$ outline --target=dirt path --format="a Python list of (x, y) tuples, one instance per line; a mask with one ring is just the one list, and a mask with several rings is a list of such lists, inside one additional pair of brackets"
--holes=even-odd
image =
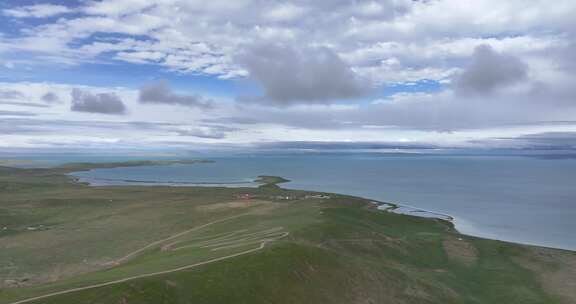
[[(242, 231), (232, 232), (229, 236), (223, 237), (215, 238), (192, 244), (177, 247), (173, 246), (177, 243), (172, 243), (170, 249), (175, 251), (191, 247), (207, 248), (212, 247), (216, 247), (213, 245), (220, 243), (227, 243), (232, 242), (236, 243), (244, 241), (252, 240), (252, 244), (256, 240), (263, 240), (265, 236), (283, 229), (283, 227), (277, 227), (269, 229), (259, 231), (252, 233), (242, 234), (241, 235)], [(244, 228), (244, 233), (246, 230)]]
[(122, 257), (112, 262), (113, 265), (117, 265), (125, 261), (141, 252), (145, 250), (161, 244), (167, 241), (174, 239), (203, 228), (219, 223), (232, 219), (244, 216), (249, 213), (244, 213), (239, 215), (229, 217), (211, 222), (187, 230), (160, 240), (153, 242)]
[[(237, 247), (249, 245), (256, 243), (258, 243), (260, 240), (257, 241), (255, 240), (251, 241), (242, 243), (237, 243), (219, 247), (211, 249), (212, 251), (216, 251), (226, 249), (236, 248)], [(280, 234), (271, 238), (268, 238), (260, 241), (264, 242), (268, 241), (274, 241), (285, 237), (290, 233), (288, 232), (284, 232)]]
[[(18, 304), (29, 303), (38, 300), (54, 296), (60, 295), (91, 289), (112, 285), (125, 282), (136, 279), (161, 275), (194, 268), (200, 266), (224, 260), (247, 254), (261, 250), (265, 247), (267, 243), (278, 240), (289, 235), (288, 231), (278, 238), (263, 240), (259, 247), (230, 255), (209, 260), (164, 271), (155, 272), (147, 274), (138, 275), (126, 278), (103, 283), (61, 291), (26, 299), (10, 303), (8, 304)], [(226, 218), (218, 221), (213, 222), (194, 228), (199, 230), (201, 227), (205, 227), (212, 224), (226, 220)], [(164, 241), (172, 239), (173, 237), (164, 239)], [(134, 253), (142, 251), (140, 249)], [(194, 231), (192, 229), (186, 232)], [(182, 236), (182, 233), (178, 234)], [(159, 242), (153, 242), (157, 244)], [(149, 248), (150, 246), (145, 247)]]

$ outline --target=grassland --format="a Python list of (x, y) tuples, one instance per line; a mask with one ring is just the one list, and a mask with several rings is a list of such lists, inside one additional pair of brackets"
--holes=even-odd
[(154, 187), (117, 186), (93, 187), (73, 182), (65, 173), (97, 167), (118, 166), (122, 164), (74, 164), (48, 169), (20, 169), (0, 167), (0, 303), (139, 303), (478, 303), (567, 304), (576, 302), (576, 254), (572, 252), (476, 238), (459, 234), (449, 222), (378, 211), (369, 201), (359, 198), (333, 194), (319, 196), (312, 192), (281, 189), (277, 184), (283, 180), (266, 177), (268, 186), (256, 188)]

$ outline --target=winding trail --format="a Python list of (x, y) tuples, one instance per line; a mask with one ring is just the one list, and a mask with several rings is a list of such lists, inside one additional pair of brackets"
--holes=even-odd
[(152, 247), (157, 246), (167, 241), (174, 239), (203, 228), (219, 223), (236, 218), (248, 215), (250, 213), (245, 213), (243, 214), (237, 215), (210, 222), (200, 226), (194, 227), (190, 229), (184, 231), (168, 237), (151, 243), (141, 248), (129, 253), (123, 257), (120, 258), (112, 262), (112, 264), (117, 265), (125, 261), (143, 251)]
[[(8, 304), (20, 304), (27, 303), (59, 295), (67, 294), (75, 292), (108, 286), (133, 280), (143, 278), (166, 274), (189, 269), (216, 262), (255, 252), (263, 249), (269, 242), (276, 241), (289, 235), (289, 232), (285, 232), (280, 236), (275, 238), (263, 240), (261, 244), (258, 247), (230, 255), (188, 265), (168, 270), (138, 275), (112, 281), (81, 287), (51, 293), (14, 302)], [(192, 229), (200, 229), (209, 225), (224, 221), (228, 219), (235, 218), (233, 217), (215, 221)], [(142, 251), (144, 249), (139, 249), (123, 258), (130, 256)], [(174, 236), (162, 240), (164, 241), (169, 240), (174, 238)], [(195, 230), (190, 229), (184, 232), (188, 233)], [(162, 242), (158, 241), (151, 244), (158, 244)], [(149, 245), (143, 248), (149, 248), (152, 246)], [(179, 237), (185, 233), (179, 233)], [(243, 216), (244, 214), (235, 217)]]
[[(225, 249), (229, 249), (253, 244), (260, 242), (258, 241), (248, 241), (250, 242), (237, 243), (219, 247), (211, 249), (211, 251), (216, 251)], [(270, 238), (262, 240), (262, 242), (270, 241), (274, 241), (285, 237), (290, 233), (288, 232), (283, 232), (283, 233), (270, 239)]]

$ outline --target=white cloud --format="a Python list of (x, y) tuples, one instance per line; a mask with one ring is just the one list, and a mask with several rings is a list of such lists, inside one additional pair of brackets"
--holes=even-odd
[(246, 100), (279, 105), (314, 102), (325, 103), (337, 100), (359, 98), (364, 96), (368, 91), (368, 86), (359, 79), (346, 63), (342, 61), (338, 55), (328, 48), (299, 47), (281, 44), (263, 44), (250, 47), (240, 54), (238, 60), (249, 72), (250, 76), (261, 85), (264, 92), (264, 96), (243, 96), (241, 100)]
[[(574, 1), (562, 0), (550, 5), (544, 0), (531, 0), (530, 5), (521, 0), (505, 1), (487, 0), (468, 2), (453, 0), (421, 1), (322, 1), (306, 2), (295, 0), (280, 3), (260, 0), (208, 1), (159, 0), (155, 1), (131, 0), (90, 1), (77, 9), (89, 15), (76, 15), (25, 30), (25, 36), (0, 39), (0, 52), (29, 52), (42, 55), (42, 64), (48, 59), (61, 63), (79, 63), (107, 58), (135, 63), (151, 63), (178, 72), (214, 75), (223, 78), (241, 77), (247, 74), (233, 59), (244, 46), (266, 40), (302, 46), (328, 46), (349, 63), (352, 69), (378, 83), (412, 81), (426, 77), (433, 79), (443, 79), (461, 66), (460, 62), (479, 44), (489, 44), (497, 50), (509, 52), (523, 57), (558, 48), (563, 34), (576, 24), (572, 17), (576, 10)], [(106, 35), (121, 35), (106, 41)], [(388, 60), (396, 60), (398, 64), (391, 66)]]
[(290, 21), (300, 17), (306, 13), (306, 9), (300, 6), (295, 5), (290, 3), (284, 3), (275, 6), (264, 12), (264, 18), (267, 20), (278, 22), (286, 21)]
[[(574, 59), (576, 2), (569, 0), (558, 0), (553, 3), (543, 0), (486, 0), (472, 1), (450, 0), (421, 1), (399, 0), (316, 1), (214, 0), (103, 0), (82, 2), (75, 8), (50, 5), (21, 6), (2, 10), (8, 22), (19, 27), (17, 32), (0, 34), (0, 61), (15, 71), (3, 72), (3, 78), (34, 65), (66, 65), (123, 61), (127, 63), (157, 65), (168, 72), (231, 79), (240, 86), (250, 80), (262, 86), (265, 99), (285, 104), (285, 108), (268, 108), (260, 104), (234, 104), (234, 100), (214, 100), (218, 111), (205, 111), (191, 107), (175, 107), (170, 105), (193, 101), (194, 92), (165, 92), (161, 99), (172, 101), (143, 106), (138, 103), (138, 91), (134, 89), (71, 86), (42, 83), (0, 84), (23, 93), (29, 105), (11, 103), (1, 110), (22, 115), (29, 112), (30, 104), (40, 105), (30, 119), (56, 118), (64, 121), (90, 119), (94, 115), (70, 112), (69, 98), (72, 87), (79, 87), (95, 95), (113, 91), (131, 112), (123, 116), (105, 116), (105, 120), (117, 123), (124, 120), (179, 124), (177, 130), (189, 130), (189, 138), (241, 142), (283, 138), (297, 140), (307, 136), (336, 140), (390, 136), (389, 128), (416, 130), (438, 141), (435, 131), (448, 130), (472, 133), (469, 129), (507, 128), (513, 124), (574, 118)], [(526, 73), (513, 82), (493, 90), (492, 97), (454, 95), (457, 76), (467, 72), (476, 46), (489, 45), (495, 54), (506, 54), (506, 58), (515, 58), (526, 66)], [(384, 91), (391, 84), (421, 84), (425, 78), (440, 82), (445, 88), (435, 93), (418, 93), (418, 85), (413, 86), (416, 93), (403, 93), (369, 104), (359, 99), (357, 78)], [(288, 45), (295, 56), (261, 55), (250, 64), (240, 55), (254, 45)], [(143, 132), (151, 135), (149, 141), (172, 140), (184, 141), (177, 131), (164, 127)], [(231, 132), (197, 124), (204, 119), (220, 120), (243, 130)], [(337, 69), (326, 69), (315, 50), (329, 50)], [(348, 105), (305, 107), (296, 104), (310, 102), (325, 103), (351, 97)], [(145, 136), (128, 127), (117, 137), (132, 141)], [(91, 137), (66, 128), (76, 143)], [(51, 91), (63, 102), (46, 103), (41, 98)], [(95, 135), (106, 138), (106, 132), (92, 126)], [(54, 17), (30, 21), (24, 18)], [(497, 65), (487, 70), (499, 71)]]
[(214, 106), (212, 102), (199, 95), (184, 95), (173, 92), (166, 80), (153, 83), (147, 84), (140, 88), (138, 102), (145, 104), (159, 104), (178, 105), (188, 107), (204, 109), (210, 109)]
[(115, 93), (111, 92), (95, 94), (78, 88), (74, 88), (71, 93), (72, 100), (71, 101), (71, 111), (102, 114), (113, 115), (122, 115), (126, 113), (126, 107), (124, 103)]
[(5, 9), (2, 11), (4, 15), (17, 18), (41, 18), (50, 17), (67, 13), (73, 11), (67, 7), (62, 5), (42, 4), (36, 4), (38, 5), (22, 6), (10, 9)]
[(496, 90), (510, 86), (521, 82), (527, 79), (528, 71), (528, 66), (517, 57), (497, 52), (489, 45), (481, 45), (476, 47), (472, 58), (472, 62), (460, 73), (455, 77), (454, 85), (458, 93), (466, 95), (471, 94), (490, 95)]
[(152, 63), (157, 62), (161, 60), (167, 56), (163, 52), (149, 51), (135, 51), (133, 52), (118, 52), (115, 58), (121, 60), (133, 63)]
[[(154, 1), (140, 0), (134, 0), (112, 1), (107, 0), (103, 1), (93, 1), (89, 2), (87, 6), (83, 10), (85, 13), (94, 15), (115, 16), (119, 16), (137, 12), (149, 7), (154, 6)], [(168, 4), (173, 1), (159, 1)]]

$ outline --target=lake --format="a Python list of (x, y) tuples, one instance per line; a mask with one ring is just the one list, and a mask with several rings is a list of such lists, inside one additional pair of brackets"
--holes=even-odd
[(567, 249), (576, 250), (576, 159), (547, 160), (528, 157), (498, 156), (360, 156), (348, 155), (330, 156), (299, 155), (295, 156), (212, 157), (215, 163), (200, 164), (100, 169), (73, 174), (96, 185), (117, 184), (191, 184), (239, 186), (252, 185), (252, 180), (259, 175), (275, 175), (287, 178), (292, 181), (282, 186), (289, 188), (323, 191), (354, 195), (386, 202), (391, 202), (451, 215), (455, 218), (456, 228), (462, 233), (495, 239)]

